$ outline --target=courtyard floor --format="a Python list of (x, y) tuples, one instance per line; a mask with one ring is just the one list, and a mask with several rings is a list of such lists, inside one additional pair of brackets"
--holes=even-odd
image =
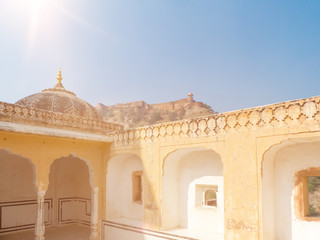
[(165, 232), (171, 234), (187, 237), (188, 237), (201, 240), (223, 240), (224, 238), (223, 234), (213, 233), (209, 233), (198, 231), (193, 231), (188, 229), (182, 228), (177, 228), (175, 229), (163, 232)]
[[(170, 234), (177, 235), (183, 237), (187, 237), (202, 240), (224, 240), (224, 238), (223, 234), (208, 232), (198, 231), (194, 231), (184, 228), (177, 228), (172, 230), (162, 231), (162, 232)], [(112, 218), (114, 219), (110, 219), (110, 221), (118, 223), (125, 224), (135, 227), (139, 227), (143, 228), (142, 221), (136, 220), (137, 219), (121, 218)]]

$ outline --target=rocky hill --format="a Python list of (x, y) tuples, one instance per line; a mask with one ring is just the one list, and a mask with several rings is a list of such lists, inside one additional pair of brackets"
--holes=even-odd
[(196, 102), (193, 98), (193, 94), (189, 93), (187, 98), (165, 103), (155, 104), (148, 104), (144, 101), (132, 102), (123, 104), (119, 104), (110, 106), (106, 106), (101, 103), (98, 104), (97, 109), (102, 115), (105, 121), (115, 123), (121, 124), (125, 126), (125, 128), (131, 128), (159, 123), (164, 122), (184, 119), (191, 118), (208, 115), (215, 113), (211, 108), (211, 107), (201, 102)]

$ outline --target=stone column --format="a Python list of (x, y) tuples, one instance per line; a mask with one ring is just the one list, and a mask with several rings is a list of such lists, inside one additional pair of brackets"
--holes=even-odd
[(35, 240), (43, 240), (45, 239), (44, 235), (45, 231), (44, 218), (44, 201), (45, 191), (38, 191), (37, 196), (37, 216), (35, 228)]
[(98, 192), (99, 188), (98, 187), (94, 187), (92, 191), (91, 204), (91, 231), (90, 240), (94, 240), (97, 238), (98, 234)]

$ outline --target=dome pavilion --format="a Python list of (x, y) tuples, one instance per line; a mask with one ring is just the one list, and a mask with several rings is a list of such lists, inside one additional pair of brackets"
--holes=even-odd
[(59, 69), (56, 85), (52, 88), (42, 90), (42, 92), (31, 95), (18, 100), (15, 104), (27, 107), (31, 107), (49, 111), (67, 114), (76, 117), (86, 118), (86, 119), (102, 121), (102, 117), (98, 111), (92, 105), (85, 101), (79, 98), (72, 92), (65, 89), (61, 82), (62, 80), (61, 69)]

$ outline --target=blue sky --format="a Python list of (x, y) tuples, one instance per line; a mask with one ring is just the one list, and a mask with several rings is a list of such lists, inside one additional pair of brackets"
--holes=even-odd
[(103, 103), (107, 105), (143, 100), (149, 103), (165, 102), (186, 97), (189, 92), (193, 92), (195, 99), (209, 104), (214, 110), (222, 112), (319, 95), (320, 91), (319, 79), (320, 73), (320, 1), (314, 0), (299, 1), (219, 0), (42, 0), (0, 0), (0, 67), (1, 77), (0, 100), (13, 103), (23, 97), (38, 92), (55, 84), (58, 67), (62, 68), (64, 86), (92, 104)]

